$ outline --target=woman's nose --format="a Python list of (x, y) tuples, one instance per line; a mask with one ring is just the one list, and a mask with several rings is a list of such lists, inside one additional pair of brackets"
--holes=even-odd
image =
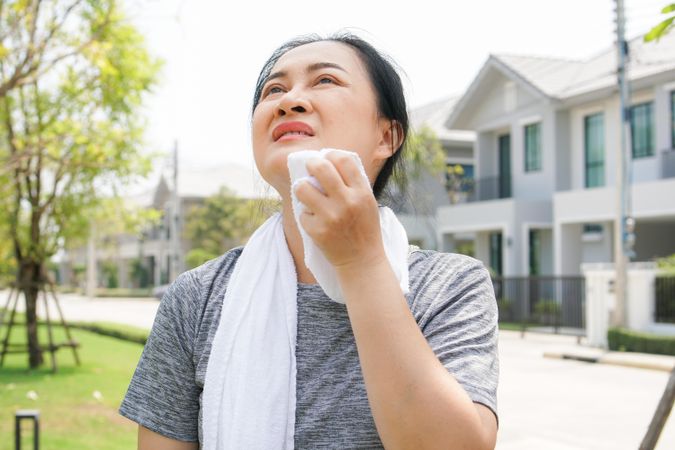
[(284, 94), (279, 100), (279, 103), (276, 109), (276, 117), (282, 117), (288, 114), (297, 113), (306, 113), (311, 112), (312, 108), (311, 103), (299, 89), (292, 89)]

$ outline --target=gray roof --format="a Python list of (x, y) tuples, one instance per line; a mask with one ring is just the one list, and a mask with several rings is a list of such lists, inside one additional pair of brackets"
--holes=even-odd
[[(200, 168), (181, 168), (178, 175), (178, 193), (181, 198), (204, 198), (215, 194), (223, 187), (233, 192), (236, 196), (244, 198), (259, 198), (271, 196), (271, 190), (253, 167), (247, 167), (237, 164), (228, 163), (216, 165), (212, 167)], [(168, 174), (161, 175), (166, 181), (170, 189), (172, 181)]]
[(452, 96), (437, 100), (414, 109), (410, 113), (410, 121), (413, 129), (417, 129), (425, 125), (432, 129), (438, 138), (442, 141), (449, 143), (464, 143), (471, 144), (475, 139), (475, 132), (460, 130), (452, 130), (445, 127), (444, 122), (453, 110), (460, 96)]
[[(529, 56), (493, 55), (491, 57), (507, 66), (548, 97), (559, 99), (565, 99), (616, 85), (617, 50), (612, 47), (586, 60), (569, 60)], [(636, 80), (664, 72), (675, 70), (675, 33), (671, 32), (656, 42), (644, 43), (642, 37), (633, 39), (629, 42), (630, 56), (628, 74), (630, 80)]]
[[(548, 57), (505, 55), (490, 55), (469, 87), (447, 115), (443, 125), (448, 126), (463, 126), (459, 118), (475, 96), (481, 92), (480, 86), (495, 70), (520, 83), (522, 87), (536, 95), (551, 101), (573, 102), (582, 100), (589, 95), (607, 95), (616, 88), (617, 49), (613, 46), (586, 60), (572, 60)], [(675, 32), (671, 32), (656, 42), (644, 43), (642, 36), (629, 40), (630, 59), (627, 70), (629, 80), (637, 87), (640, 84), (648, 87), (651, 77), (675, 71)]]

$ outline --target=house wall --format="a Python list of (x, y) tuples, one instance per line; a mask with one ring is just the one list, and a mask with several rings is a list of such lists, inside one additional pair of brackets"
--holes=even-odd
[[(675, 91), (675, 81), (670, 82), (657, 85), (654, 89), (654, 96), (655, 100), (654, 113), (657, 119), (656, 128), (656, 143), (657, 157), (660, 158), (663, 150), (672, 149), (675, 143), (671, 142), (671, 131), (669, 119), (671, 118), (671, 92)], [(663, 118), (663, 120), (658, 120), (658, 118)]]
[[(556, 138), (556, 122), (561, 119), (547, 101), (536, 97), (518, 86), (503, 81), (495, 83), (489, 93), (482, 96), (483, 101), (474, 112), (474, 120), (479, 131), (475, 149), (477, 157), (477, 178), (490, 178), (498, 176), (498, 136), (509, 132), (511, 138), (511, 160), (512, 194), (515, 198), (530, 199), (550, 198), (556, 184), (557, 164), (556, 149), (558, 145)], [(524, 130), (526, 125), (541, 122), (542, 169), (535, 172), (525, 172), (524, 155)], [(513, 90), (515, 90), (515, 103), (513, 103)], [(563, 146), (566, 139), (561, 136)]]
[(582, 233), (582, 223), (563, 224), (557, 221), (554, 227), (554, 273), (557, 275), (578, 275), (582, 272), (580, 267), (582, 260), (582, 248), (580, 244)]
[(613, 232), (613, 222), (603, 222), (603, 231), (599, 234), (586, 235), (582, 234), (580, 243), (582, 252), (581, 263), (604, 263), (613, 261), (613, 245), (614, 241)]
[(553, 241), (553, 233), (552, 229), (541, 229), (541, 248), (539, 257), (540, 259), (540, 275), (553, 275), (554, 273)]
[(554, 150), (555, 156), (555, 191), (561, 191), (571, 189), (571, 177), (572, 173), (571, 169), (572, 165), (571, 154), (570, 119), (570, 113), (566, 110), (561, 110), (555, 112), (555, 146)]
[(633, 92), (631, 96), (631, 104), (637, 104), (647, 102), (653, 102), (653, 118), (655, 122), (655, 136), (657, 139), (655, 143), (654, 155), (637, 159), (632, 159), (632, 179), (634, 183), (656, 180), (661, 179), (660, 155), (662, 147), (658, 141), (658, 130), (665, 127), (670, 118), (670, 114), (666, 114), (659, 116), (657, 112), (662, 101), (660, 98), (656, 100), (655, 94), (658, 90), (654, 88), (651, 89)]
[(570, 111), (570, 152), (569, 156), (571, 168), (570, 178), (572, 190), (585, 189), (585, 162), (584, 125), (585, 117), (599, 113), (603, 114), (605, 152), (605, 169), (604, 174), (605, 186), (614, 185), (616, 170), (616, 155), (619, 143), (617, 136), (619, 127), (618, 118), (618, 103), (610, 99), (604, 101), (593, 102), (574, 108)]

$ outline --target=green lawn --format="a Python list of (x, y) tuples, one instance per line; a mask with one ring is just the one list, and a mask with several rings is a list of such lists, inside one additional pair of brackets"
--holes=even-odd
[[(44, 368), (34, 371), (27, 371), (27, 354), (8, 355), (0, 373), (0, 450), (14, 449), (14, 412), (19, 409), (40, 409), (40, 448), (51, 450), (91, 450), (133, 449), (136, 445), (136, 424), (118, 415), (117, 410), (126, 390), (142, 350), (142, 345), (130, 343), (80, 330), (71, 330), (74, 339), (80, 343), (79, 355), (82, 365), (76, 367), (71, 348), (62, 348), (57, 353), (58, 373), (52, 374), (50, 355), (46, 354)], [(25, 342), (25, 327), (15, 327), (12, 334), (12, 343)], [(23, 430), (24, 439), (23, 448), (30, 448), (32, 430), (27, 424)], [(65, 334), (61, 328), (55, 327), (55, 342), (65, 341)], [(42, 326), (40, 330), (41, 344), (47, 344), (46, 327)], [(31, 400), (26, 396), (29, 391), (37, 392), (37, 399)], [(98, 399), (93, 395), (96, 390), (103, 396)], [(1, 338), (6, 328), (1, 327)]]

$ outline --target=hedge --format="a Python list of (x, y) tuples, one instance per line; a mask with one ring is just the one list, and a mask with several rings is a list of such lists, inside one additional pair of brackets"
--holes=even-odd
[(610, 350), (636, 352), (668, 355), (675, 356), (675, 336), (665, 336), (617, 328), (611, 328), (608, 332), (608, 342)]

